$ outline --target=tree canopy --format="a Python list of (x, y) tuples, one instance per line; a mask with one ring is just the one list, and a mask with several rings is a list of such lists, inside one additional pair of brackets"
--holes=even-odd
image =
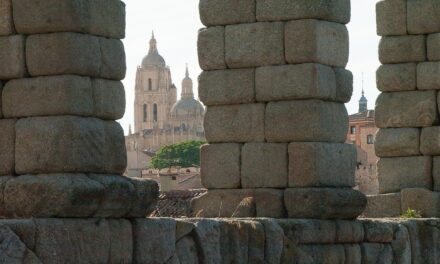
[(161, 148), (157, 152), (153, 157), (151, 163), (151, 167), (158, 169), (169, 168), (173, 166), (179, 166), (184, 168), (193, 167), (200, 167), (200, 146), (206, 142), (200, 141), (187, 141), (181, 143), (170, 145), (165, 146)]

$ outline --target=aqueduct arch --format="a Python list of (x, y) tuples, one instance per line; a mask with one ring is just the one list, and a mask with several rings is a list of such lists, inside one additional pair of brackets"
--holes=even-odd
[[(204, 184), (227, 193), (226, 198), (235, 199), (244, 193), (255, 198), (256, 208), (243, 216), (260, 216), (285, 217), (284, 207), (289, 217), (314, 219), (144, 219), (149, 205), (157, 196), (157, 185), (150, 182), (129, 179), (120, 175), (125, 166), (123, 134), (115, 121), (124, 113), (124, 93), (120, 81), (125, 75), (124, 50), (119, 39), (124, 37), (124, 4), (118, 0), (0, 0), (0, 79), (4, 85), (1, 90), (0, 165), (0, 216), (10, 218), (0, 220), (0, 260), (6, 263), (229, 263), (234, 262), (246, 263), (438, 263), (437, 250), (440, 221), (435, 219), (415, 221), (340, 220), (355, 218), (363, 209), (365, 198), (351, 189), (355, 167), (353, 148), (343, 144), (348, 117), (343, 103), (350, 99), (352, 76), (345, 68), (348, 54), (347, 32), (345, 26), (350, 16), (349, 0), (281, 0), (202, 0), (200, 6), (202, 20), (208, 27), (200, 32), (199, 51), (201, 66), (205, 71), (200, 78), (201, 96), (208, 106), (206, 129), (209, 145), (203, 148)], [(418, 17), (419, 26), (406, 32), (420, 34), (439, 32), (433, 11), (440, 9), (440, 0), (384, 0), (385, 18), (389, 11), (396, 22), (386, 24), (384, 31), (399, 28), (401, 3), (410, 3), (430, 15)], [(398, 42), (393, 36), (381, 44), (385, 62), (399, 63), (402, 56), (419, 59), (414, 53), (412, 39), (419, 44), (421, 37), (406, 37)], [(409, 127), (414, 119), (426, 125), (436, 124), (437, 106), (434, 114), (404, 115)], [(401, 81), (401, 68), (390, 70), (385, 81)], [(194, 203), (208, 215), (213, 214), (206, 201), (216, 196), (208, 197)], [(381, 117), (394, 122), (398, 114), (392, 109)], [(427, 155), (435, 155), (435, 142), (429, 145)], [(428, 79), (428, 89), (434, 89), (437, 80)], [(221, 160), (227, 160), (223, 167), (212, 170)], [(437, 39), (433, 36), (427, 40), (435, 47)], [(425, 105), (432, 111), (432, 95)], [(417, 100), (422, 92), (416, 91), (411, 100)], [(396, 91), (396, 99), (405, 98)], [(220, 169), (228, 172), (218, 176)], [(428, 50), (428, 58), (435, 58)]]

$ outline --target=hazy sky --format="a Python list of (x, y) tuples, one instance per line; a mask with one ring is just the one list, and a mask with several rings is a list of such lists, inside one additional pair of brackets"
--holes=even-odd
[[(194, 82), (194, 91), (197, 95), (197, 77), (201, 71), (198, 65), (197, 54), (197, 30), (203, 26), (199, 20), (198, 7), (198, 0), (125, 0), (127, 16), (126, 38), (124, 41), (127, 59), (127, 75), (123, 82), (126, 90), (127, 106), (124, 118), (120, 121), (126, 132), (128, 132), (128, 126), (133, 123), (134, 88), (136, 69), (148, 51), (148, 44), (153, 29), (157, 40), (159, 51), (171, 68), (172, 78), (177, 87), (180, 97), (181, 81), (184, 77), (185, 63), (188, 63), (191, 77)], [(350, 59), (347, 68), (353, 72), (354, 78), (354, 93), (351, 102), (346, 105), (350, 114), (357, 112), (358, 102), (361, 94), (362, 82), (362, 73), (364, 73), (364, 86), (370, 109), (374, 108), (374, 103), (378, 93), (375, 83), (375, 72), (379, 64), (377, 56), (377, 48), (379, 39), (376, 34), (375, 17), (375, 4), (378, 0), (352, 0), (352, 14), (351, 21), (348, 25), (350, 36)]]

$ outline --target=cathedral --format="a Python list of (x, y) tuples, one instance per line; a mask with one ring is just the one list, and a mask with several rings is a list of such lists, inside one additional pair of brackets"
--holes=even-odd
[(177, 101), (177, 90), (172, 81), (170, 68), (166, 64), (164, 58), (158, 53), (157, 42), (153, 34), (151, 39), (148, 53), (143, 59), (140, 66), (137, 67), (135, 90), (134, 115), (134, 131), (130, 128), (129, 133), (126, 137), (126, 141), (128, 164), (127, 171), (129, 175), (134, 176), (139, 175), (142, 170), (149, 167), (150, 161), (155, 152), (163, 146), (191, 140), (204, 140), (203, 120), (205, 109), (201, 102), (194, 98), (193, 87), (193, 82), (189, 75), (188, 67), (186, 67), (185, 77), (182, 81), (181, 99)]

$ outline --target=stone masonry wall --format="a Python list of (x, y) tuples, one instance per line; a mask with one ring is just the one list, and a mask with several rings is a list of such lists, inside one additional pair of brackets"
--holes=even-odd
[(122, 176), (126, 166), (126, 155), (123, 131), (120, 125), (115, 121), (123, 116), (125, 109), (125, 92), (120, 80), (124, 78), (126, 69), (124, 47), (120, 40), (125, 34), (125, 4), (118, 0), (71, 1), (73, 0), (0, 0), (0, 193), (0, 217), (142, 217), (148, 214), (148, 207), (158, 195), (157, 185), (149, 181), (132, 180)]
[(376, 101), (376, 124), (380, 129), (377, 134), (375, 147), (376, 153), (380, 158), (378, 164), (379, 190), (382, 195), (370, 197), (366, 215), (375, 217), (394, 216), (398, 215), (410, 208), (418, 210), (426, 217), (440, 217), (440, 209), (437, 205), (440, 201), (440, 143), (439, 102), (438, 89), (440, 89), (440, 19), (438, 15), (440, 11), (440, 0), (385, 0), (377, 2), (377, 32), (382, 38), (379, 45), (379, 58), (382, 64), (377, 71), (377, 87), (382, 93)]
[(51, 219), (0, 220), (0, 253), (2, 263), (55, 263), (159, 263), (170, 264), (259, 263), (275, 264), (282, 263), (356, 264), (361, 263), (407, 264), (414, 263), (433, 264), (438, 263), (440, 226), (440, 220), (382, 220), (376, 221), (368, 220), (356, 221), (300, 220), (286, 219), (282, 220), (264, 219), (233, 220), (221, 219), (170, 219), (166, 218), (126, 220), (122, 219)]
[(353, 145), (344, 144), (348, 127), (348, 116), (344, 103), (350, 100), (352, 92), (352, 73), (345, 69), (348, 60), (349, 46), (348, 32), (345, 25), (350, 19), (350, 0), (317, 0), (299, 1), (271, 0), (201, 0), (199, 5), (201, 19), (206, 28), (199, 30), (198, 49), (200, 66), (204, 70), (199, 79), (199, 97), (207, 107), (204, 123), (206, 138), (209, 143), (201, 148), (201, 175), (203, 185), (209, 189), (208, 193), (193, 201), (194, 210), (201, 216), (210, 217), (252, 216), (282, 218), (354, 218), (363, 211), (366, 201), (362, 194), (353, 190), (356, 164), (356, 150)]

